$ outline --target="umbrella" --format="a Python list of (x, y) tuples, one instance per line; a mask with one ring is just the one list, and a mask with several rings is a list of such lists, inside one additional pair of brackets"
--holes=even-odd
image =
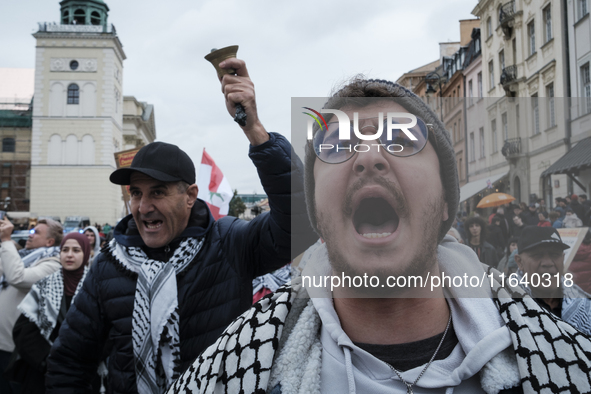
[(477, 208), (483, 208), (500, 206), (511, 202), (515, 200), (513, 196), (503, 193), (493, 193), (486, 196), (478, 203)]

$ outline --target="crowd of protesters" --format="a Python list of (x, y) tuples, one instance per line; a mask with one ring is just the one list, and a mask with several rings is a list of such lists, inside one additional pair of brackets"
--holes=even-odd
[[(112, 184), (129, 185), (131, 213), (116, 225), (111, 240), (97, 225), (64, 236), (60, 223), (40, 219), (20, 253), (11, 240), (12, 222), (0, 219), (0, 315), (0, 393), (71, 393), (86, 392), (150, 393), (213, 392), (217, 393), (360, 392), (446, 392), (529, 393), (551, 388), (553, 392), (591, 392), (591, 300), (583, 290), (591, 288), (591, 238), (588, 234), (573, 261), (581, 286), (562, 287), (558, 281), (548, 289), (499, 283), (490, 267), (522, 275), (534, 273), (543, 259), (542, 270), (562, 275), (566, 245), (555, 228), (589, 225), (591, 206), (584, 195), (557, 200), (557, 206), (548, 212), (543, 200), (529, 206), (522, 203), (498, 207), (488, 216), (475, 215), (454, 222), (460, 198), (452, 141), (429, 107), (405, 88), (387, 81), (356, 79), (335, 94), (327, 107), (362, 115), (365, 127), (379, 128), (382, 121), (370, 116), (380, 110), (416, 112), (414, 154), (407, 156), (388, 150), (345, 154), (337, 149), (325, 157), (316, 147), (324, 141), (320, 132), (307, 148), (304, 167), (283, 135), (267, 132), (258, 119), (253, 86), (243, 61), (229, 58), (218, 65), (236, 73), (221, 77), (227, 109), (233, 117), (238, 103), (245, 108), (247, 119), (241, 128), (250, 143), (249, 153), (270, 201), (271, 210), (248, 222), (228, 216), (215, 221), (206, 202), (198, 198), (194, 162), (177, 146), (157, 141), (140, 149), (128, 168), (118, 169), (109, 176)], [(478, 297), (463, 297), (455, 287), (437, 288), (430, 297), (416, 297), (423, 289), (397, 289), (390, 293), (347, 286), (320, 289), (317, 297), (297, 277), (317, 273), (388, 275), (424, 275), (452, 270), (490, 275), (492, 286)], [(379, 97), (380, 101), (346, 101), (350, 98)], [(546, 364), (531, 361), (541, 359), (554, 362), (551, 375)], [(298, 269), (282, 267), (293, 258)], [(251, 308), (253, 293), (263, 298)], [(293, 282), (280, 287), (292, 274)]]
[[(555, 206), (551, 208), (547, 207), (543, 199), (539, 199), (534, 203), (528, 205), (524, 202), (507, 204), (493, 209), (487, 217), (481, 216), (477, 213), (457, 219), (454, 227), (458, 234), (458, 240), (471, 247), (478, 256), (481, 262), (496, 268), (505, 273), (512, 273), (516, 271), (517, 266), (513, 257), (516, 253), (517, 245), (525, 226), (552, 227), (557, 229), (564, 228), (591, 227), (591, 202), (585, 194), (573, 194), (565, 198), (555, 197)], [(579, 254), (575, 257), (591, 266), (591, 254), (587, 251), (589, 236), (587, 236), (579, 249)], [(591, 283), (591, 272), (589, 272), (587, 280)], [(573, 264), (573, 270), (577, 268), (578, 264)]]

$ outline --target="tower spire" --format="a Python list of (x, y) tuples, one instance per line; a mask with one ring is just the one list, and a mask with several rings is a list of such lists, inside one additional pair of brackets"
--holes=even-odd
[(61, 24), (90, 25), (103, 26), (106, 32), (107, 24), (107, 20), (109, 8), (103, 0), (64, 0), (60, 2)]

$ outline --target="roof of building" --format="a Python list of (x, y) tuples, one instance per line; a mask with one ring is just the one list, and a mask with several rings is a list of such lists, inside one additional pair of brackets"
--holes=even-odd
[(436, 59), (436, 60), (425, 65), (419, 67), (415, 69), (411, 70), (404, 74), (414, 73), (418, 73), (427, 72), (433, 71), (439, 64), (439, 59)]
[(542, 177), (554, 174), (571, 174), (583, 170), (591, 168), (591, 136), (582, 140), (578, 143), (569, 151), (565, 154), (546, 170), (542, 173)]
[(32, 127), (32, 111), (10, 110), (0, 110), (0, 127), (17, 127), (28, 128)]

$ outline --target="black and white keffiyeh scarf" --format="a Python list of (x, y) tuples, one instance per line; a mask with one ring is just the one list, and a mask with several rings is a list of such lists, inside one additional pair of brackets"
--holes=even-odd
[[(192, 393), (294, 393), (320, 393), (319, 369), (321, 365), (322, 348), (319, 342), (319, 316), (301, 284), (300, 278), (295, 274), (291, 282), (261, 300), (231, 323), (217, 341), (204, 351), (170, 389), (169, 394)], [(579, 331), (542, 308), (519, 286), (513, 287), (500, 280), (500, 272), (482, 264), (485, 273), (492, 278), (491, 288), (493, 299), (511, 335), (516, 366), (524, 393), (591, 393), (591, 337)], [(498, 374), (498, 370), (494, 368), (483, 368), (487, 374)], [(318, 379), (303, 379), (302, 376), (316, 376)], [(500, 392), (498, 387), (495, 391), (487, 390), (488, 394)], [(302, 364), (297, 364), (295, 360), (303, 360)], [(481, 382), (486, 377), (481, 374)]]
[[(18, 309), (32, 322), (36, 324), (39, 328), (41, 335), (51, 344), (50, 336), (56, 326), (64, 292), (64, 284), (62, 268), (48, 276), (42, 279), (33, 286), (31, 290), (18, 306)], [(83, 275), (78, 284), (74, 295), (72, 298), (72, 302), (78, 293), (82, 285), (89, 268), (85, 266)]]
[(164, 393), (179, 375), (180, 355), (179, 320), (176, 275), (181, 272), (192, 262), (202, 246), (204, 239), (187, 238), (182, 241), (169, 260), (165, 262), (150, 259), (140, 247), (125, 247), (112, 240), (109, 246), (112, 256), (125, 267), (138, 275), (132, 320), (132, 334), (137, 387), (138, 393)]
[[(60, 248), (58, 247), (39, 247), (41, 248), (29, 249), (22, 249), (18, 252), (20, 257), (23, 262), (24, 268), (28, 268), (32, 266), (37, 261), (51, 257), (59, 256)], [(3, 274), (0, 278), (0, 291), (4, 288), (8, 286), (8, 285)]]
[[(587, 335), (591, 335), (591, 296), (571, 281), (570, 286), (566, 281), (564, 275), (561, 279), (561, 289), (563, 297), (561, 319), (570, 324)], [(528, 286), (527, 281), (523, 281), (524, 273), (519, 269), (517, 272), (518, 282), (524, 290), (529, 296), (533, 297), (531, 288)]]

